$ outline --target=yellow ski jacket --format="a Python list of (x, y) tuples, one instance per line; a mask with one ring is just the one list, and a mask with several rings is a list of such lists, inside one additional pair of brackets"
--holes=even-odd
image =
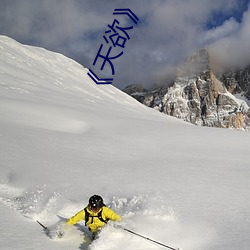
[[(85, 208), (89, 214), (89, 216), (88, 221), (85, 221), (86, 224), (92, 233), (95, 233), (107, 223), (103, 222), (109, 220), (121, 222), (121, 217), (112, 210), (109, 208), (105, 206), (103, 206), (99, 211), (95, 212), (91, 211), (88, 206)], [(67, 224), (69, 224), (73, 225), (80, 221), (81, 220), (85, 220), (85, 210), (83, 209), (73, 216), (67, 221)], [(104, 221), (100, 220), (98, 217), (98, 213), (99, 215), (101, 210), (101, 218), (104, 220)]]

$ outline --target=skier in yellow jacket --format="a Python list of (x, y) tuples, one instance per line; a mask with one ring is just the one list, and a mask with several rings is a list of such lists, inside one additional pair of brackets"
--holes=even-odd
[(81, 220), (85, 220), (85, 224), (93, 234), (94, 239), (98, 232), (109, 220), (121, 222), (121, 217), (112, 210), (104, 205), (102, 197), (98, 195), (94, 195), (90, 197), (88, 206), (83, 209), (73, 216), (67, 221), (67, 225), (68, 224), (74, 225)]

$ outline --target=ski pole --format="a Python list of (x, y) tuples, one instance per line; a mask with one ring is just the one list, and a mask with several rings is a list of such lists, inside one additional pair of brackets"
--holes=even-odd
[(173, 250), (181, 250), (178, 248), (174, 248), (166, 245), (162, 243), (156, 241), (144, 236), (130, 230), (125, 228), (121, 228), (124, 230), (130, 233), (145, 239), (152, 242), (167, 248)]
[(42, 224), (42, 223), (37, 220), (37, 223), (43, 227), (45, 231), (49, 229), (48, 228)]

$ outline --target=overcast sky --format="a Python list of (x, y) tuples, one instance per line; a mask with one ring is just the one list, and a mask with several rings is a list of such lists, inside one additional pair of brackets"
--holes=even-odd
[[(164, 79), (171, 70), (182, 60), (201, 48), (210, 47), (219, 61), (228, 64), (245, 64), (250, 63), (250, 15), (249, 0), (0, 0), (0, 34), (6, 35), (13, 38), (22, 43), (44, 47), (50, 50), (60, 52), (72, 58), (91, 69), (101, 77), (110, 77), (114, 78), (113, 84), (121, 89), (131, 83), (141, 83), (148, 87), (160, 79)], [(125, 41), (124, 48), (118, 46), (112, 48), (109, 57), (113, 57), (123, 52), (120, 57), (112, 60), (115, 73), (112, 77), (110, 64), (106, 62), (104, 70), (100, 70), (103, 60), (98, 56), (96, 65), (93, 64), (99, 48), (103, 44), (100, 54), (106, 55), (112, 43), (107, 44), (104, 39), (105, 31), (111, 30), (107, 25), (113, 25), (114, 18), (119, 21), (119, 27), (124, 28), (133, 26), (132, 30), (126, 30), (131, 39)], [(130, 8), (140, 20), (136, 25), (127, 15), (113, 15), (114, 9), (119, 8)], [(127, 37), (121, 30), (116, 29), (120, 36)], [(113, 31), (105, 37), (115, 33)]]

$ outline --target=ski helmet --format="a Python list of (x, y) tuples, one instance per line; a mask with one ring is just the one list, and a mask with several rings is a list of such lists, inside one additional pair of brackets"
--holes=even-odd
[(103, 201), (102, 197), (98, 195), (94, 195), (90, 197), (89, 201), (89, 205), (91, 209), (96, 210), (97, 210), (103, 207), (104, 204)]

